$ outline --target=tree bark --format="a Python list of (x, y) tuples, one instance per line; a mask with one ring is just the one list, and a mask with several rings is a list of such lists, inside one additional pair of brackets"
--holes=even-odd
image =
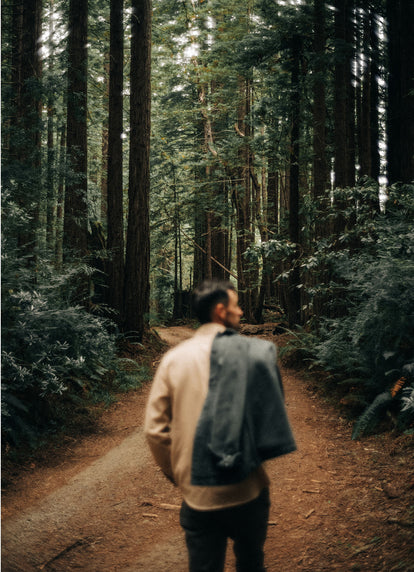
[[(314, 0), (314, 42), (315, 64), (313, 90), (314, 99), (313, 116), (313, 199), (318, 205), (323, 199), (327, 185), (328, 170), (326, 156), (326, 105), (325, 84), (326, 78), (325, 49), (325, 4), (324, 0)], [(325, 229), (324, 225), (320, 223), (318, 216), (315, 226), (315, 236), (319, 237)]]
[[(54, 251), (56, 238), (56, 207), (55, 184), (55, 159), (54, 130), (55, 108), (54, 95), (50, 87), (47, 110), (47, 200), (47, 213), (46, 236), (47, 245), (50, 252)], [(54, 45), (53, 41), (54, 35), (53, 17), (49, 18), (49, 47), (50, 51), (49, 60), (49, 74), (52, 75), (54, 68)], [(50, 8), (53, 9), (53, 0), (50, 3)]]
[(355, 26), (354, 22), (355, 10), (355, 0), (345, 0), (345, 31), (346, 53), (345, 77), (346, 95), (345, 126), (346, 124), (346, 146), (347, 150), (346, 157), (346, 185), (351, 187), (355, 185), (356, 146), (355, 95), (355, 77), (353, 65), (355, 57)]
[(387, 0), (388, 40), (388, 69), (389, 67), (387, 118), (387, 155), (389, 183), (403, 182), (410, 183), (414, 180), (414, 63), (413, 59), (414, 47), (414, 37), (412, 26), (414, 15), (414, 3), (410, 0)]
[(63, 124), (60, 129), (59, 152), (59, 171), (57, 195), (56, 220), (56, 237), (55, 260), (55, 265), (58, 270), (62, 269), (63, 259), (63, 238), (64, 216), (65, 179), (64, 175), (66, 164), (66, 128)]
[(117, 313), (120, 321), (122, 316), (123, 302), (124, 262), (124, 235), (123, 212), (123, 181), (122, 177), (123, 169), (122, 136), (123, 128), (123, 63), (124, 55), (123, 32), (123, 0), (111, 0), (110, 11), (110, 58), (109, 81), (109, 97), (107, 179), (107, 235), (107, 249), (109, 253), (109, 258), (107, 266), (108, 288), (108, 303)]
[(236, 213), (236, 250), (239, 299), (247, 321), (254, 321), (254, 312), (256, 304), (257, 288), (255, 281), (258, 272), (250, 266), (244, 254), (254, 242), (254, 238), (252, 214), (251, 177), (250, 173), (251, 167), (251, 152), (249, 143), (250, 127), (246, 119), (250, 112), (251, 98), (251, 83), (249, 79), (239, 77), (239, 96), (237, 130), (242, 137), (239, 147), (239, 166), (235, 174), (236, 179), (233, 197)]
[(292, 268), (289, 281), (288, 306), (288, 318), (290, 327), (300, 323), (300, 291), (298, 288), (300, 281), (300, 276), (298, 263), (297, 259), (299, 255), (299, 230), (300, 226), (299, 219), (299, 157), (300, 145), (299, 141), (300, 135), (300, 86), (299, 71), (301, 51), (301, 41), (300, 36), (296, 35), (291, 38), (291, 53), (292, 59), (290, 109), (291, 113), (290, 162), (290, 182), (289, 205), (289, 238), (290, 242), (296, 245), (296, 250), (292, 260)]
[(88, 207), (87, 202), (87, 64), (88, 0), (70, 0), (69, 8), (68, 63), (67, 120), (67, 132), (66, 137), (68, 166), (71, 171), (67, 178), (65, 196), (64, 229), (64, 247), (66, 256), (84, 257), (87, 253)]
[(23, 4), (22, 0), (14, 0), (13, 6), (11, 28), (11, 63), (12, 107), (10, 120), (11, 136), (9, 140), (9, 155), (12, 160), (17, 158), (18, 152), (15, 147), (15, 140), (20, 138), (14, 137), (19, 122), (21, 111), (21, 93), (22, 83), (21, 78), (22, 68), (22, 49), (23, 27)]
[(379, 69), (379, 58), (380, 60), (379, 49), (377, 15), (371, 5), (370, 12), (370, 51), (371, 55), (370, 62), (370, 128), (371, 170), (370, 175), (374, 180), (378, 182), (380, 174), (379, 125), (379, 85), (378, 80), (380, 72)]
[(359, 117), (360, 115), (359, 128), (359, 153), (360, 175), (366, 175), (371, 176), (371, 134), (370, 130), (371, 126), (371, 73), (369, 46), (370, 42), (370, 22), (368, 10), (364, 10), (363, 13), (362, 39), (363, 67), (361, 75), (362, 83), (359, 100), (360, 104)]
[(149, 274), (150, 252), (149, 213), (150, 176), (149, 165), (150, 139), (151, 73), (151, 0), (132, 0), (131, 33), (131, 46), (130, 147), (129, 180), (129, 205), (126, 249), (124, 311), (124, 332), (130, 332), (133, 338), (141, 341), (148, 320), (149, 304)]
[[(104, 108), (108, 110), (108, 115), (103, 119), (102, 128), (102, 143), (101, 147), (102, 151), (101, 166), (101, 202), (100, 217), (105, 229), (107, 223), (108, 199), (108, 149), (109, 141), (108, 143), (109, 132), (108, 134), (109, 127), (108, 125), (110, 109), (109, 104), (110, 78), (109, 80), (110, 72), (110, 53), (105, 53), (104, 70), (104, 95), (103, 99), (104, 103)], [(123, 4), (121, 9), (123, 10)]]
[(335, 58), (334, 81), (334, 150), (335, 172), (335, 187), (343, 188), (354, 184), (355, 180), (354, 171), (355, 167), (354, 124), (355, 118), (351, 66), (353, 30), (351, 4), (351, 0), (335, 0)]
[[(16, 122), (18, 127), (18, 132), (16, 136), (19, 140), (18, 144), (13, 146), (13, 154), (19, 165), (19, 171), (20, 175), (18, 196), (19, 204), (31, 217), (30, 228), (27, 224), (25, 230), (19, 233), (18, 244), (28, 256), (29, 263), (35, 261), (34, 252), (36, 243), (41, 197), (41, 97), (40, 80), (41, 76), (40, 41), (40, 30), (42, 7), (42, 0), (28, 0), (23, 3), (21, 35), (17, 42), (21, 47), (21, 54), (16, 57), (21, 70), (15, 72), (15, 77), (20, 85), (20, 92), (17, 96)], [(20, 7), (16, 6), (16, 17), (20, 18)]]

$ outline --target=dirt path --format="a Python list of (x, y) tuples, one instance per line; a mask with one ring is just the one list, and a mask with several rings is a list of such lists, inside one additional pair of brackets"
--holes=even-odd
[[(3, 572), (44, 570), (68, 572), (74, 570), (97, 572), (186, 572), (186, 549), (178, 522), (180, 495), (155, 466), (143, 439), (142, 427), (143, 413), (149, 389), (149, 385), (127, 395), (103, 416), (99, 432), (76, 441), (69, 438), (46, 465), (31, 467), (8, 486), (3, 496), (2, 567)], [(266, 552), (267, 566), (269, 571), (403, 571), (414, 571), (414, 486), (412, 449), (407, 442), (409, 438), (393, 441), (390, 436), (375, 437), (359, 442), (350, 441), (350, 426), (306, 387), (306, 382), (294, 371), (282, 370), (289, 415), (298, 445), (297, 453), (270, 462), (267, 468), (272, 482), (271, 492), (272, 504)], [(159, 328), (159, 334), (171, 345), (193, 334), (188, 327)], [(229, 548), (226, 570), (233, 570), (233, 556)]]

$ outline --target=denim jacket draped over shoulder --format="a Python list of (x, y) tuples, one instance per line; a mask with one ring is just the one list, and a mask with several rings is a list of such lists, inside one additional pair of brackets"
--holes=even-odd
[(257, 338), (249, 338), (240, 335), (228, 328), (225, 332), (217, 334), (213, 342), (210, 361), (209, 391), (196, 430), (192, 459), (191, 480), (192, 485), (207, 486), (215, 486), (233, 484), (241, 481), (266, 460), (295, 451), (296, 446), (286, 413), (281, 376), (276, 364), (276, 348), (273, 343)]

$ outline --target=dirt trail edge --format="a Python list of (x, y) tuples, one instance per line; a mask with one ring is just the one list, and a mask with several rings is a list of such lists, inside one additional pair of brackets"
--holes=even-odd
[[(141, 389), (125, 396), (103, 416), (99, 432), (76, 441), (67, 437), (63, 456), (60, 449), (55, 458), (40, 466), (32, 466), (9, 485), (3, 495), (2, 554), (2, 571), (66, 571), (79, 570), (95, 572), (185, 572), (187, 568), (186, 552), (178, 519), (181, 495), (163, 476), (154, 464), (145, 443), (142, 430), (143, 413), (150, 383)], [(369, 438), (359, 442), (351, 441), (349, 424), (309, 389), (306, 382), (295, 371), (282, 369), (288, 412), (298, 446), (296, 453), (268, 462), (272, 504), (266, 548), (266, 564), (269, 571), (406, 571), (414, 571), (414, 486), (412, 449), (406, 439), (395, 441), (388, 435)], [(172, 345), (192, 335), (193, 331), (186, 327), (158, 328), (159, 335)], [(234, 570), (234, 559), (229, 546), (226, 571)], [(263, 337), (273, 340), (270, 329)]]

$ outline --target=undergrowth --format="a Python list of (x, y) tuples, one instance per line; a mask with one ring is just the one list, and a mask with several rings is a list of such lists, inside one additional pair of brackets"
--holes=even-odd
[(414, 432), (414, 247), (414, 230), (411, 222), (414, 216), (414, 185), (404, 185), (388, 188), (388, 199), (384, 211), (373, 211), (364, 207), (364, 189), (350, 189), (344, 192), (347, 204), (346, 219), (354, 222), (334, 241), (321, 241), (317, 255), (302, 263), (303, 269), (322, 267), (328, 280), (325, 286), (308, 288), (309, 308), (318, 295), (324, 302), (325, 312), (311, 317), (306, 327), (290, 333), (289, 340), (284, 350), (285, 360), (295, 361), (315, 372), (323, 372), (321, 385), (326, 393), (331, 392), (339, 405), (350, 417), (357, 419), (352, 436), (357, 438), (376, 430), (385, 419), (388, 425), (401, 432)]
[(38, 260), (37, 280), (33, 282), (33, 274), (18, 257), (11, 257), (3, 253), (2, 296), (3, 309), (2, 322), (2, 438), (3, 450), (26, 445), (35, 449), (50, 435), (69, 429), (74, 422), (83, 425), (92, 423), (97, 406), (107, 406), (116, 398), (116, 394), (138, 387), (149, 378), (149, 369), (136, 354), (132, 360), (120, 355), (119, 342), (116, 326), (109, 318), (94, 314), (81, 305), (73, 305), (70, 294), (78, 275), (85, 276), (85, 266), (67, 267), (60, 273), (45, 261)]

